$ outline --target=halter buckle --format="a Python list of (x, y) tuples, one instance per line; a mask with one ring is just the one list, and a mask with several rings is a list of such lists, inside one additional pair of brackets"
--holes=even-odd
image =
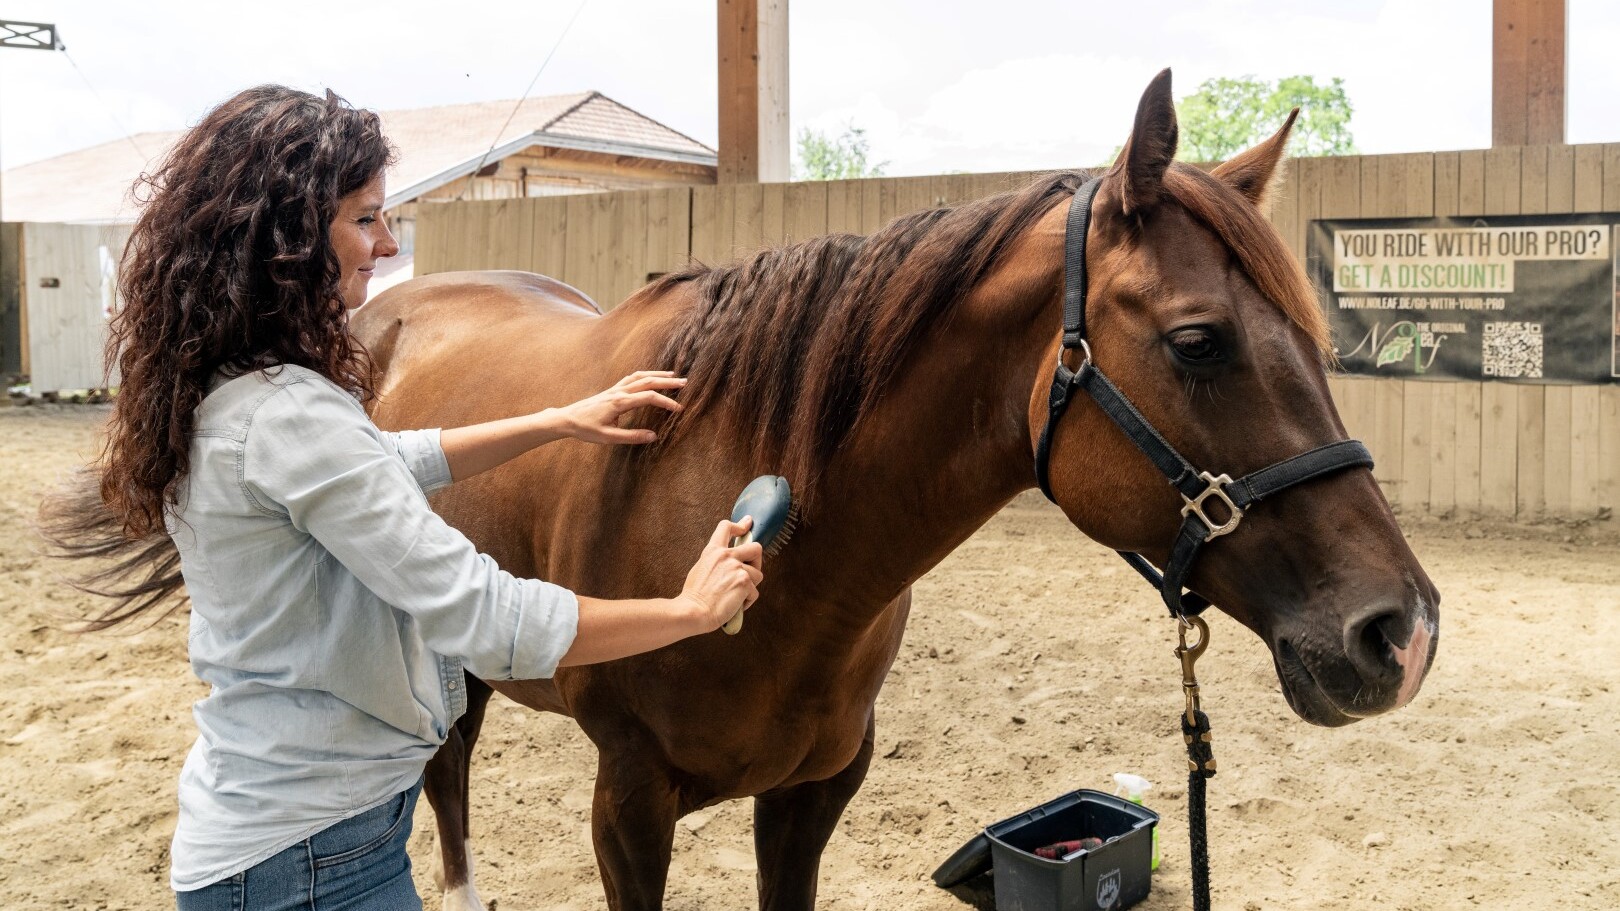
[[(1182, 516), (1196, 515), (1209, 530), (1203, 539), (1205, 543), (1236, 530), (1245, 513), (1226, 492), (1226, 487), (1234, 482), (1227, 474), (1215, 476), (1205, 471), (1200, 473), (1199, 477), (1207, 486), (1194, 498), (1183, 497), (1185, 504), (1181, 511)], [(1204, 502), (1211, 497), (1216, 497), (1229, 511), (1229, 515), (1225, 522), (1218, 525), (1212, 521), (1204, 509)]]

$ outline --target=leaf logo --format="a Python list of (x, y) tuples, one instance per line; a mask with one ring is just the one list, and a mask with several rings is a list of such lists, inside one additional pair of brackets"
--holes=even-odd
[(1414, 338), (1409, 335), (1394, 335), (1377, 355), (1375, 367), (1382, 367), (1388, 364), (1398, 363), (1411, 355), (1414, 345)]

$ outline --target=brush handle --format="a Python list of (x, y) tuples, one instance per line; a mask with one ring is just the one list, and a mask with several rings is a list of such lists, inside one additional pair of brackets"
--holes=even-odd
[[(743, 628), (745, 608), (739, 610), (721, 626), (722, 630), (728, 635), (737, 635)], [(754, 540), (752, 533), (744, 536), (732, 539), (729, 546), (736, 547)]]

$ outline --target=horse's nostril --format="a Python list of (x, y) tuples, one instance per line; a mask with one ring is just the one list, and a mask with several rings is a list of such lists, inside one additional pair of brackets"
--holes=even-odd
[(1397, 682), (1403, 673), (1394, 651), (1408, 636), (1400, 609), (1383, 608), (1369, 610), (1352, 620), (1347, 631), (1347, 650), (1353, 664), (1368, 682)]
[(1390, 651), (1393, 658), (1393, 649), (1400, 647), (1399, 644), (1409, 638), (1409, 633), (1401, 628), (1405, 626), (1400, 615), (1396, 613), (1388, 613), (1381, 616), (1369, 626), (1376, 634), (1381, 647)]

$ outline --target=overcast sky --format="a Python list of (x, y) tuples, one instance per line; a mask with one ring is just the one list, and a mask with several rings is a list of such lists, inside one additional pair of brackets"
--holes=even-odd
[[(848, 122), (867, 128), (873, 153), (895, 175), (1093, 165), (1124, 140), (1139, 93), (1157, 69), (1173, 66), (1178, 98), (1211, 76), (1343, 76), (1355, 113), (1351, 126), (1361, 150), (1375, 153), (1489, 146), (1490, 0), (795, 0), (791, 4), (791, 124), (837, 132)], [(181, 129), (236, 90), (264, 81), (336, 91), (360, 106), (387, 109), (519, 97), (580, 0), (394, 0), (385, 4), (353, 0), (0, 0), (0, 17), (57, 23), (68, 54), (0, 49), (0, 164), (10, 167), (139, 131)], [(715, 0), (586, 0), (583, 12), (533, 90), (537, 96), (595, 89), (711, 146), (716, 140)], [(1612, 0), (1570, 0), (1569, 142), (1620, 142), (1620, 4)]]

